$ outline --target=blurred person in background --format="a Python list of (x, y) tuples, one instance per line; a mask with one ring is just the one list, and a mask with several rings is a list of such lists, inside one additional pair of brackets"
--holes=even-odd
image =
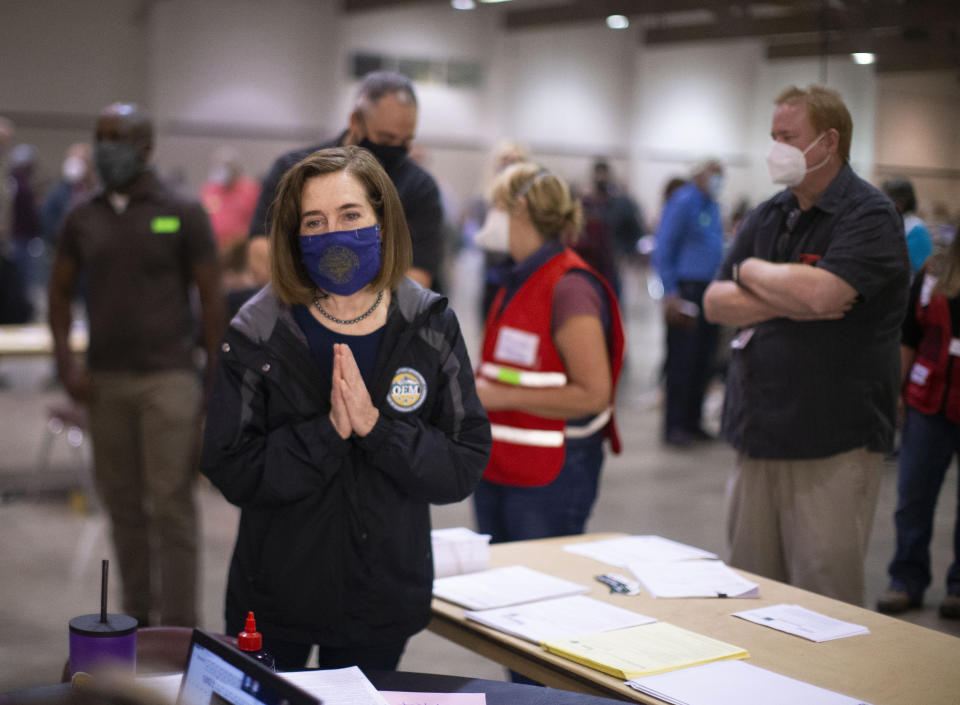
[(609, 164), (605, 159), (597, 159), (592, 166), (591, 190), (581, 197), (584, 215), (584, 229), (571, 247), (606, 278), (613, 288), (622, 307), (622, 272), (636, 255), (638, 242), (644, 232), (636, 203), (614, 182)]
[[(930, 543), (937, 500), (946, 474), (954, 458), (960, 456), (960, 367), (954, 346), (960, 335), (960, 240), (953, 240), (947, 252), (930, 257), (911, 287), (901, 338), (901, 401), (905, 414), (900, 446), (897, 490), (898, 499), (894, 517), (896, 532), (896, 550), (888, 569), (890, 586), (878, 599), (877, 610), (893, 615), (922, 605), (924, 593), (931, 583)], [(960, 515), (959, 511), (955, 518), (952, 562), (946, 576), (946, 596), (940, 607), (940, 614), (945, 618), (960, 619)]]
[(524, 162), (507, 167), (493, 182), (491, 211), (501, 213), (486, 238), (509, 250), (512, 264), (487, 316), (476, 390), (490, 419), (494, 443), (491, 458), (473, 497), (479, 532), (490, 534), (494, 542), (531, 539), (582, 533), (596, 497), (604, 455), (603, 440), (609, 438), (614, 452), (621, 450), (613, 416), (615, 391), (623, 360), (624, 334), (616, 297), (608, 283), (563, 242), (581, 230), (581, 211), (564, 180), (535, 164)]
[(956, 235), (957, 223), (960, 222), (960, 216), (955, 216), (951, 217), (949, 210), (945, 203), (941, 202), (937, 202), (933, 205), (931, 221), (931, 235), (933, 239), (934, 247), (935, 252), (942, 252), (946, 251)]
[(201, 201), (208, 214), (219, 251), (224, 254), (236, 243), (247, 239), (250, 223), (257, 205), (260, 193), (260, 183), (245, 175), (238, 150), (229, 146), (225, 146), (216, 150), (213, 157), (213, 164), (206, 182), (201, 189)]
[[(49, 320), (60, 379), (71, 399), (88, 407), (96, 487), (110, 519), (122, 586), (123, 610), (144, 626), (152, 624), (193, 626), (197, 624), (198, 531), (195, 498), (197, 435), (222, 328), (223, 307), (215, 245), (206, 214), (198, 202), (185, 200), (162, 183), (148, 166), (153, 147), (153, 123), (135, 104), (114, 103), (103, 110), (95, 126), (94, 159), (104, 188), (68, 213), (60, 233), (49, 286)], [(72, 302), (79, 276), (85, 276), (89, 345), (84, 366), (78, 365), (68, 343), (72, 319)], [(189, 295), (195, 284), (200, 302), (207, 385), (201, 385), (194, 362), (196, 336)]]
[(490, 445), (490, 427), (476, 393), (472, 370), (456, 316), (442, 297), (410, 280), (411, 244), (399, 196), (383, 167), (366, 149), (348, 146), (318, 151), (292, 167), (280, 181), (271, 229), (271, 283), (243, 307), (230, 325), (222, 346), (205, 431), (202, 470), (230, 501), (241, 508), (239, 532), (229, 572), (225, 606), (227, 633), (239, 633), (249, 610), (255, 611), (263, 642), (280, 670), (303, 669), (315, 643), (320, 666), (395, 669), (409, 637), (429, 622), (433, 571), (430, 546), (430, 503), (458, 502), (469, 496), (486, 463)]
[(292, 166), (319, 149), (347, 145), (356, 145), (367, 149), (374, 154), (392, 180), (398, 192), (407, 222), (413, 247), (413, 263), (407, 275), (425, 287), (439, 288), (438, 278), (443, 259), (442, 210), (440, 191), (433, 177), (411, 160), (407, 154), (414, 140), (418, 114), (418, 105), (413, 83), (406, 77), (396, 72), (380, 71), (367, 74), (361, 81), (347, 127), (336, 139), (326, 143), (290, 152), (279, 157), (264, 180), (256, 210), (250, 224), (251, 243), (248, 252), (251, 267), (258, 271), (268, 269), (269, 245), (265, 236), (271, 219), (270, 207), (283, 174)]
[[(12, 244), (10, 240), (10, 227), (12, 223), (11, 205), (12, 195), (11, 182), (7, 177), (7, 153), (14, 134), (14, 124), (8, 119), (0, 115), (0, 324), (19, 324), (28, 322), (33, 314), (33, 307), (27, 295), (25, 285), (19, 270), (12, 257)], [(6, 386), (5, 378), (0, 375), (0, 387)]]
[(91, 197), (97, 185), (97, 177), (93, 161), (93, 150), (88, 142), (79, 142), (70, 145), (66, 151), (59, 180), (49, 191), (41, 208), (41, 216), (45, 242), (50, 249), (55, 246), (58, 232), (65, 216), (72, 208)]
[(8, 176), (8, 157), (15, 131), (14, 123), (6, 117), (0, 116), (0, 254), (8, 254), (10, 231), (12, 216), (10, 208), (12, 197), (11, 181)]
[(883, 182), (881, 189), (894, 203), (903, 219), (904, 230), (911, 264), (914, 274), (920, 271), (927, 258), (933, 253), (933, 241), (930, 233), (925, 223), (917, 216), (916, 211), (918, 206), (914, 188), (910, 180), (904, 177), (897, 177)]
[(663, 285), (663, 309), (666, 328), (666, 394), (663, 439), (666, 444), (676, 447), (686, 447), (696, 442), (713, 439), (702, 427), (703, 400), (712, 373), (718, 338), (718, 328), (703, 317), (703, 294), (723, 260), (724, 242), (724, 227), (718, 202), (724, 181), (723, 165), (716, 159), (707, 159), (694, 167), (690, 181), (673, 191), (666, 203), (656, 234), (654, 262)]
[(32, 287), (41, 284), (40, 278), (42, 273), (39, 264), (42, 260), (44, 249), (38, 201), (34, 180), (37, 157), (37, 149), (31, 144), (18, 144), (10, 152), (10, 174), (12, 195), (11, 204), (11, 238), (13, 259), (29, 292)]
[[(490, 194), (487, 193), (474, 204), (479, 216), (477, 222), (479, 226), (473, 233), (473, 243), (484, 251), (484, 284), (480, 303), (481, 307), (481, 317), (485, 319), (495, 296), (501, 285), (504, 267), (509, 267), (509, 255), (507, 243), (499, 240), (489, 241), (489, 235), (499, 233), (503, 226), (503, 212), (485, 206)], [(527, 145), (511, 141), (503, 141), (497, 145), (493, 153), (491, 163), (492, 175), (483, 189), (488, 192), (497, 178), (505, 169), (514, 164), (527, 161), (530, 155)]]

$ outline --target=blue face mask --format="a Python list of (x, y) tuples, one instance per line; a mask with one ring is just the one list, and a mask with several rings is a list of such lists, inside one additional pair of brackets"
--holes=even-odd
[(381, 245), (379, 224), (355, 230), (340, 231), (317, 235), (300, 235), (301, 260), (313, 282), (323, 291), (343, 296), (350, 296), (368, 285), (380, 270), (381, 262), (380, 253)]

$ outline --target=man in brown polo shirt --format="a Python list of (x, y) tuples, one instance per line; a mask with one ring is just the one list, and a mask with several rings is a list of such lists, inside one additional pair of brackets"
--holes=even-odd
[[(193, 492), (195, 473), (194, 454), (203, 396), (193, 359), (195, 332), (189, 301), (190, 288), (196, 283), (201, 306), (203, 340), (210, 372), (222, 330), (223, 302), (219, 287), (215, 244), (206, 214), (199, 203), (186, 200), (164, 187), (147, 166), (153, 143), (152, 124), (136, 105), (117, 103), (103, 110), (96, 126), (95, 155), (104, 190), (68, 213), (60, 234), (49, 287), (49, 315), (60, 379), (73, 400), (88, 404), (97, 488), (112, 522), (112, 533), (123, 585), (124, 610), (143, 625), (154, 624), (196, 625), (197, 521)], [(68, 347), (72, 300), (81, 271), (84, 277), (90, 341), (85, 368), (77, 365)]]

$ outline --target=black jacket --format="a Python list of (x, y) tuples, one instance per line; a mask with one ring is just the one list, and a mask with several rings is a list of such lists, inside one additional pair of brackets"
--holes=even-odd
[(255, 610), (259, 630), (273, 638), (331, 646), (371, 646), (398, 642), (423, 628), (429, 620), (433, 573), (430, 539), (429, 503), (450, 503), (468, 497), (486, 466), (491, 444), (490, 426), (475, 390), (472, 371), (456, 318), (443, 298), (405, 279), (392, 298), (369, 395), (381, 416), (368, 436), (341, 439), (329, 421), (330, 370), (320, 370), (290, 310), (266, 287), (234, 317), (222, 346), (205, 429), (202, 471), (242, 513), (228, 580), (226, 607), (228, 633), (236, 632), (248, 610)]

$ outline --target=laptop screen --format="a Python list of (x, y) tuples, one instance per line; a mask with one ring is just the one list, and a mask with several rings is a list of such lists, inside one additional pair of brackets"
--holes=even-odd
[(232, 647), (203, 631), (195, 628), (177, 702), (178, 705), (320, 705), (320, 701)]

